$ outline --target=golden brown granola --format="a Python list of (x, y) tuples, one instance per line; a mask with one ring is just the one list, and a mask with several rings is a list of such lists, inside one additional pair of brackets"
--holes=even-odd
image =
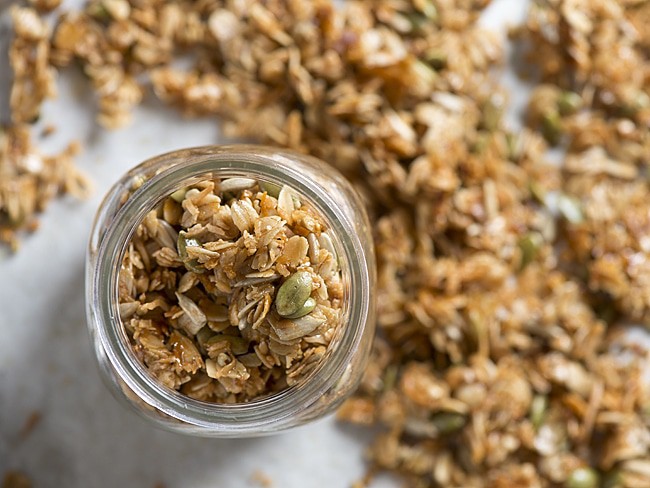
[[(11, 10), (13, 25), (13, 40), (9, 49), (9, 59), (13, 73), (13, 80), (10, 93), (11, 125), (0, 128), (0, 244), (8, 244), (15, 251), (18, 247), (20, 232), (32, 232), (38, 227), (37, 215), (44, 210), (51, 199), (61, 194), (71, 194), (77, 197), (87, 196), (90, 184), (74, 165), (73, 160), (80, 150), (80, 144), (73, 142), (57, 156), (44, 156), (32, 142), (30, 125), (38, 119), (43, 100), (56, 96), (55, 69), (50, 62), (50, 29), (45, 21), (31, 8), (14, 6)], [(53, 3), (46, 1), (34, 3), (41, 10), (48, 10), (55, 7)]]
[(60, 194), (69, 194), (79, 197), (87, 195), (89, 188), (89, 183), (73, 164), (73, 158), (79, 152), (80, 144), (73, 142), (57, 156), (44, 156), (32, 143), (28, 126), (21, 124), (4, 130), (0, 129), (0, 243), (7, 243), (15, 250), (18, 246), (18, 234), (23, 231), (33, 231), (38, 228), (37, 214), (43, 211), (51, 199)]
[(341, 326), (343, 291), (340, 270), (327, 225), (295, 191), (287, 186), (269, 194), (257, 180), (237, 177), (220, 180), (209, 180), (175, 192), (157, 209), (147, 214), (128, 246), (119, 275), (120, 316), (137, 356), (153, 376), (166, 386), (198, 399), (217, 402), (241, 402), (279, 391), (295, 384), (316, 368)]
[(529, 60), (539, 69), (546, 84), (537, 88), (532, 96), (528, 119), (531, 124), (538, 125), (552, 143), (565, 145), (568, 151), (564, 166), (564, 191), (575, 201), (575, 218), (565, 221), (567, 241), (572, 252), (564, 256), (569, 261), (575, 275), (585, 282), (601, 312), (650, 326), (650, 189), (648, 184), (650, 171), (650, 58), (645, 21), (650, 13), (648, 2), (603, 0), (587, 1), (547, 1), (533, 4), (522, 37), (533, 46)]
[(10, 97), (10, 101), (12, 121), (16, 124), (21, 124), (33, 122), (39, 118), (41, 105), (45, 99), (56, 97), (55, 70), (50, 61), (50, 30), (46, 22), (32, 8), (13, 6), (11, 12), (14, 35), (9, 52), (9, 57), (14, 78)]
[[(378, 257), (379, 337), (360, 391), (339, 410), (343, 419), (382, 428), (368, 453), (372, 467), (399, 472), (412, 487), (637, 487), (650, 486), (650, 388), (647, 382), (648, 350), (625, 339), (625, 321), (650, 322), (650, 195), (647, 182), (650, 148), (649, 2), (641, 0), (536, 0), (515, 42), (529, 47), (529, 59), (541, 76), (526, 114), (527, 128), (512, 134), (500, 122), (508, 100), (489, 72), (503, 60), (498, 38), (475, 23), (489, 0), (357, 0), (335, 7), (330, 0), (249, 0), (165, 1), (91, 0), (83, 10), (62, 15), (53, 30), (49, 57), (58, 68), (77, 62), (91, 81), (98, 99), (98, 122), (107, 127), (123, 126), (147, 89), (188, 116), (220, 116), (225, 135), (253, 139), (310, 153), (334, 164), (355, 183), (371, 211)], [(160, 271), (157, 280), (140, 283), (146, 302), (122, 306), (146, 314), (179, 313), (178, 296), (156, 301), (149, 286), (165, 288), (183, 270), (177, 253), (143, 231), (136, 239), (148, 239), (159, 251), (147, 261)], [(159, 328), (138, 327), (151, 346), (192, 339), (173, 327)], [(548, 144), (568, 148), (563, 170), (544, 162)], [(35, 55), (25, 73), (47, 80), (49, 72)], [(25, 48), (38, 55), (41, 38), (26, 29)], [(201, 354), (180, 362), (191, 371), (206, 360)], [(165, 380), (179, 384), (192, 373), (182, 368)], [(35, 92), (37, 103), (49, 93), (46, 83)], [(133, 247), (133, 262), (145, 267), (145, 258)], [(30, 100), (22, 112), (36, 112)], [(219, 383), (203, 374), (206, 385)]]

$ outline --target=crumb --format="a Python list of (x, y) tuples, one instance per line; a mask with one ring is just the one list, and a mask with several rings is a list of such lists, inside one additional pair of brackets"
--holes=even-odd
[(251, 476), (251, 481), (257, 485), (262, 488), (273, 488), (274, 484), (271, 478), (266, 474), (260, 470), (255, 470)]
[(42, 129), (41, 133), (41, 137), (44, 138), (48, 137), (55, 133), (57, 131), (57, 127), (56, 126), (52, 124), (48, 124)]
[(19, 439), (22, 441), (29, 437), (29, 436), (41, 421), (42, 419), (42, 412), (35, 410), (30, 413), (28, 417), (27, 417), (19, 434)]

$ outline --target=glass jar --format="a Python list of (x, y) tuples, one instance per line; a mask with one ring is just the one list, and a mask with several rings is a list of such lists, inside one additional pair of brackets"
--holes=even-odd
[[(348, 181), (332, 167), (312, 157), (268, 147), (248, 145), (202, 147), (172, 152), (148, 160), (131, 170), (112, 187), (98, 210), (91, 235), (86, 262), (86, 305), (88, 326), (103, 376), (117, 397), (158, 425), (168, 429), (195, 435), (222, 437), (254, 436), (281, 431), (321, 417), (333, 411), (356, 387), (367, 363), (375, 326), (375, 288), (376, 276), (372, 236), (367, 215), (358, 196)], [(208, 178), (224, 178), (247, 177), (278, 185), (286, 184), (302, 195), (327, 223), (339, 258), (344, 291), (342, 327), (317, 368), (299, 383), (280, 392), (244, 403), (227, 404), (211, 403), (192, 399), (159, 383), (135, 356), (118, 314), (118, 277), (121, 262), (131, 237), (146, 214), (157, 206), (174, 191)]]

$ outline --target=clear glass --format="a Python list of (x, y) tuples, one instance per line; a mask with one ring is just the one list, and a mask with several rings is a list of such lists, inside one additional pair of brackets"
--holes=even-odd
[[(88, 326), (103, 376), (117, 397), (159, 426), (188, 434), (218, 437), (238, 437), (268, 434), (303, 424), (332, 412), (356, 387), (367, 363), (375, 326), (375, 262), (371, 231), (367, 215), (359, 197), (346, 179), (329, 165), (312, 157), (268, 147), (248, 145), (202, 147), (173, 152), (147, 160), (130, 171), (112, 187), (99, 208), (93, 227), (86, 261), (86, 305)], [(252, 177), (272, 183), (289, 185), (305, 197), (327, 222), (339, 257), (345, 291), (344, 320), (338, 337), (333, 340), (324, 359), (315, 371), (298, 384), (276, 394), (245, 403), (231, 404), (210, 403), (192, 399), (160, 384), (149, 374), (133, 353), (118, 314), (117, 289), (119, 266), (131, 236), (145, 215), (176, 190), (207, 178), (235, 176)]]

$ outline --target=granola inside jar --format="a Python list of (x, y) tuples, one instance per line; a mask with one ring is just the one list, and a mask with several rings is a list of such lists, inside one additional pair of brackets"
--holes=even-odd
[(349, 183), (331, 167), (311, 157), (258, 146), (217, 146), (178, 151), (146, 161), (124, 176), (109, 192), (99, 211), (92, 234), (87, 263), (87, 319), (100, 365), (116, 394), (147, 417), (168, 428), (208, 436), (256, 435), (285, 429), (328, 414), (356, 387), (367, 360), (374, 330), (374, 259), (370, 229), (364, 207)]

